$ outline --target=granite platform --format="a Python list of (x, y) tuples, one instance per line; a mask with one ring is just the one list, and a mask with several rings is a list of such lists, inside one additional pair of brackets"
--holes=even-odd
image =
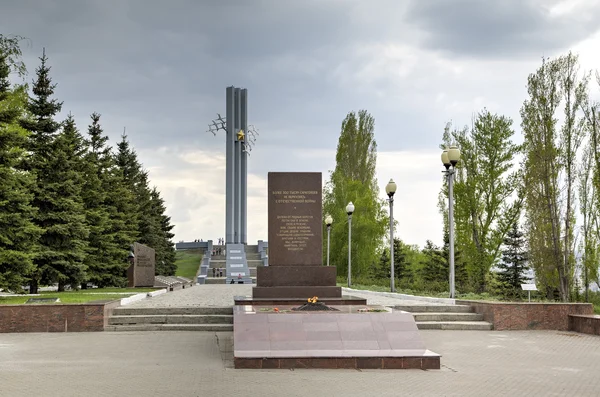
[(337, 311), (293, 311), (294, 306), (268, 306), (236, 305), (234, 309), (234, 368), (253, 368), (257, 369), (276, 368), (343, 368), (366, 369), (440, 369), (440, 355), (427, 350), (420, 336), (414, 318), (410, 313), (398, 311), (380, 306), (350, 305), (330, 306)]
[[(236, 305), (273, 306), (297, 306), (306, 303), (307, 299), (303, 297), (291, 298), (259, 298), (252, 296), (234, 296), (234, 304)], [(327, 305), (345, 306), (348, 305), (367, 305), (367, 298), (345, 295), (344, 295), (339, 297), (331, 297), (331, 298), (319, 296), (319, 301)]]

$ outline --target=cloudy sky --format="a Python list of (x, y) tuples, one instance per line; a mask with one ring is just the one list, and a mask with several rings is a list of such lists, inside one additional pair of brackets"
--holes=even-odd
[(436, 206), (442, 171), (438, 145), (447, 120), (459, 126), (469, 123), (472, 114), (484, 108), (513, 117), (515, 130), (520, 134), (519, 108), (526, 97), (526, 77), (540, 65), (542, 56), (553, 57), (572, 50), (579, 54), (583, 69), (600, 69), (600, 0), (429, 0), (425, 1), (379, 0), (203, 0), (23, 0), (0, 2), (0, 34), (27, 36), (23, 49), (31, 80), (44, 46), (49, 59), (58, 99), (64, 101), (63, 116), (72, 111), (81, 130), (85, 130), (92, 112), (102, 113), (102, 124), (114, 145), (125, 128), (154, 184), (160, 188), (175, 226), (176, 241), (224, 237), (225, 139), (207, 132), (207, 125), (217, 112), (225, 113), (225, 87), (232, 85), (249, 89), (249, 123), (256, 125), (261, 133), (249, 160), (248, 221), (249, 242), (267, 238), (266, 176), (269, 171), (322, 171), (324, 180), (335, 165), (335, 153), (341, 122), (349, 111), (366, 109), (375, 117), (378, 148), (377, 178), (382, 189), (391, 177), (400, 185), (396, 200), (397, 234), (408, 243), (423, 245), (427, 238), (440, 243), (442, 221)]

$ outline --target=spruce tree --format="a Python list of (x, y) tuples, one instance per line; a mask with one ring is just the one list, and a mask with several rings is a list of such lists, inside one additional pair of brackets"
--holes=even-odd
[(448, 257), (446, 254), (445, 250), (438, 247), (431, 241), (427, 239), (425, 246), (422, 251), (425, 257), (425, 259), (422, 270), (422, 278), (427, 285), (423, 286), (431, 289), (441, 291), (445, 288), (448, 288), (449, 278), (449, 272)]
[(108, 138), (104, 133), (100, 123), (100, 116), (97, 112), (91, 115), (92, 122), (88, 128), (87, 151), (85, 158), (85, 168), (86, 180), (84, 186), (85, 215), (90, 232), (87, 261), (89, 281), (101, 287), (112, 286), (124, 286), (126, 282), (127, 254), (130, 245), (134, 242), (136, 227), (127, 221), (128, 214), (132, 212), (130, 206), (132, 199), (115, 164), (111, 149), (107, 144)]
[(498, 275), (498, 279), (504, 289), (507, 296), (516, 297), (520, 296), (521, 284), (527, 283), (527, 277), (525, 273), (529, 268), (528, 263), (528, 254), (525, 247), (526, 242), (523, 233), (519, 228), (517, 223), (514, 223), (510, 231), (504, 241), (505, 248), (502, 252), (502, 260), (498, 265), (499, 270)]
[(172, 239), (174, 235), (170, 232), (173, 228), (170, 218), (165, 214), (166, 210), (163, 200), (160, 196), (160, 192), (155, 188), (150, 188), (148, 172), (143, 170), (136, 153), (127, 140), (127, 136), (123, 133), (121, 142), (117, 146), (117, 152), (115, 157), (116, 163), (122, 174), (125, 184), (133, 193), (135, 211), (130, 218), (131, 222), (137, 221), (137, 241), (154, 249), (156, 254), (156, 274), (167, 275), (174, 275), (176, 270), (175, 261), (175, 251)]
[[(33, 196), (30, 189), (35, 181), (31, 174), (19, 170), (21, 164), (26, 155), (25, 149), (28, 138), (28, 132), (19, 125), (18, 120), (23, 117), (24, 112), (27, 101), (27, 94), (25, 88), (21, 86), (11, 89), (8, 78), (11, 71), (7, 54), (0, 45), (0, 203), (0, 289), (19, 291), (26, 280), (26, 275), (31, 274), (34, 269), (33, 259), (37, 240), (41, 231), (33, 222), (35, 210), (31, 203)], [(3, 38), (0, 34), (0, 44)]]
[(54, 141), (53, 155), (48, 165), (53, 170), (45, 181), (47, 189), (51, 196), (53, 223), (46, 231), (42, 237), (42, 242), (51, 249), (51, 262), (52, 272), (49, 279), (58, 282), (59, 291), (64, 290), (65, 285), (69, 284), (73, 288), (77, 288), (85, 279), (85, 272), (86, 268), (84, 262), (89, 231), (86, 224), (82, 194), (83, 175), (82, 170), (82, 163), (83, 139), (76, 127), (73, 116), (69, 115), (63, 126), (62, 131)]
[(53, 268), (53, 261), (57, 258), (55, 249), (63, 242), (58, 237), (62, 231), (57, 226), (61, 221), (62, 217), (61, 212), (64, 208), (60, 206), (60, 197), (56, 193), (61, 191), (57, 186), (61, 182), (56, 180), (51, 164), (56, 155), (55, 151), (57, 147), (54, 142), (61, 124), (54, 119), (56, 115), (61, 109), (62, 103), (53, 98), (55, 87), (49, 75), (50, 68), (47, 64), (47, 58), (44, 50), (41, 59), (41, 63), (36, 72), (36, 77), (32, 89), (33, 95), (29, 97), (27, 105), (29, 116), (21, 120), (21, 126), (30, 132), (28, 147), (31, 154), (24, 168), (32, 173), (37, 177), (33, 188), (34, 196), (33, 205), (37, 210), (34, 223), (41, 228), (42, 232), (37, 253), (34, 260), (35, 267), (29, 276), (30, 280), (30, 293), (37, 293), (40, 282), (47, 283), (55, 282), (57, 273)]
[(156, 274), (169, 275), (174, 275), (176, 270), (175, 259), (175, 251), (174, 244), (172, 241), (174, 234), (170, 231), (175, 227), (171, 223), (171, 218), (166, 215), (166, 208), (164, 204), (164, 200), (160, 197), (160, 193), (155, 187), (151, 193), (153, 211), (153, 215), (157, 217), (160, 228), (160, 233), (159, 237), (156, 261)]

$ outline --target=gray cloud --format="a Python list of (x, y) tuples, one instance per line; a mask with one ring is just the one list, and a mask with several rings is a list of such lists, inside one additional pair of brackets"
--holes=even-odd
[(597, 17), (600, 13), (600, 3), (591, 1), (561, 16), (553, 16), (549, 8), (559, 1), (535, 0), (512, 0), (494, 1), (460, 0), (451, 1), (437, 0), (422, 1), (412, 0), (407, 10), (406, 21), (421, 29), (425, 34), (424, 44), (433, 49), (460, 56), (486, 57), (503, 58), (509, 56), (532, 56), (539, 57), (555, 51), (565, 49), (599, 30)]
[[(327, 170), (332, 168), (341, 122), (350, 110), (368, 109), (376, 119), (376, 138), (381, 152), (437, 151), (442, 129), (450, 118), (459, 126), (470, 121), (471, 114), (486, 106), (492, 111), (513, 116), (518, 127), (518, 110), (525, 97), (526, 75), (536, 69), (542, 54), (552, 56), (588, 37), (597, 28), (592, 19), (597, 2), (590, 1), (571, 12), (550, 16), (545, 2), (507, 0), (501, 2), (459, 1), (396, 1), (328, 0), (290, 1), (276, 0), (162, 1), (140, 0), (22, 0), (0, 4), (0, 33), (27, 36), (31, 41), (22, 48), (32, 81), (43, 46), (47, 49), (58, 99), (64, 101), (63, 116), (72, 111), (80, 129), (85, 133), (91, 112), (101, 112), (103, 128), (115, 145), (126, 125), (127, 134), (165, 196), (179, 236), (189, 233), (188, 239), (201, 237), (203, 228), (221, 236), (218, 213), (222, 212), (222, 170), (218, 169), (225, 146), (223, 134), (214, 137), (205, 130), (217, 112), (225, 113), (225, 86), (234, 85), (249, 88), (249, 122), (259, 127), (260, 135), (249, 161), (249, 171), (256, 182), (248, 192), (258, 212), (264, 210), (264, 179), (269, 171), (321, 171), (327, 179)], [(389, 157), (380, 181), (406, 174), (406, 157)], [(416, 186), (436, 186), (440, 174), (427, 168), (410, 175), (420, 181)], [(264, 229), (264, 215), (248, 221), (257, 227), (256, 238)], [(206, 157), (205, 162), (188, 159), (186, 155)], [(430, 173), (433, 183), (425, 179)]]

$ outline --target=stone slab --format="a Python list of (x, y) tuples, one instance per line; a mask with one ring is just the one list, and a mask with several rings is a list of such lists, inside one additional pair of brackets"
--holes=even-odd
[(254, 287), (252, 293), (254, 298), (269, 298), (274, 299), (297, 298), (306, 299), (315, 296), (322, 298), (341, 298), (341, 287), (333, 286), (278, 286), (276, 287)]
[[(267, 298), (258, 298), (246, 296), (234, 296), (234, 305), (258, 305), (283, 306), (288, 305), (297, 306), (306, 303), (306, 298), (283, 298), (279, 299)], [(345, 295), (340, 298), (328, 298), (320, 297), (319, 301), (325, 304), (330, 305), (342, 306), (347, 305), (367, 305), (367, 299), (365, 298)]]
[(137, 243), (133, 243), (134, 263), (129, 266), (127, 273), (128, 279), (128, 287), (150, 287), (154, 286), (155, 268), (155, 264), (156, 258), (154, 249), (142, 244)]
[(322, 265), (322, 179), (321, 173), (289, 172), (268, 172), (268, 230), (269, 252), (269, 266), (317, 266)]
[[(271, 307), (247, 306), (234, 306), (234, 363), (236, 368), (323, 368), (440, 369), (440, 355), (427, 350), (422, 340), (413, 317), (410, 313), (394, 311), (382, 307), (366, 306), (332, 306), (339, 311), (305, 312), (292, 311), (292, 306), (278, 308), (276, 313)], [(368, 312), (374, 309), (384, 312)]]
[(270, 266), (268, 267), (257, 267), (257, 287), (294, 286), (336, 286), (336, 268), (332, 266)]

